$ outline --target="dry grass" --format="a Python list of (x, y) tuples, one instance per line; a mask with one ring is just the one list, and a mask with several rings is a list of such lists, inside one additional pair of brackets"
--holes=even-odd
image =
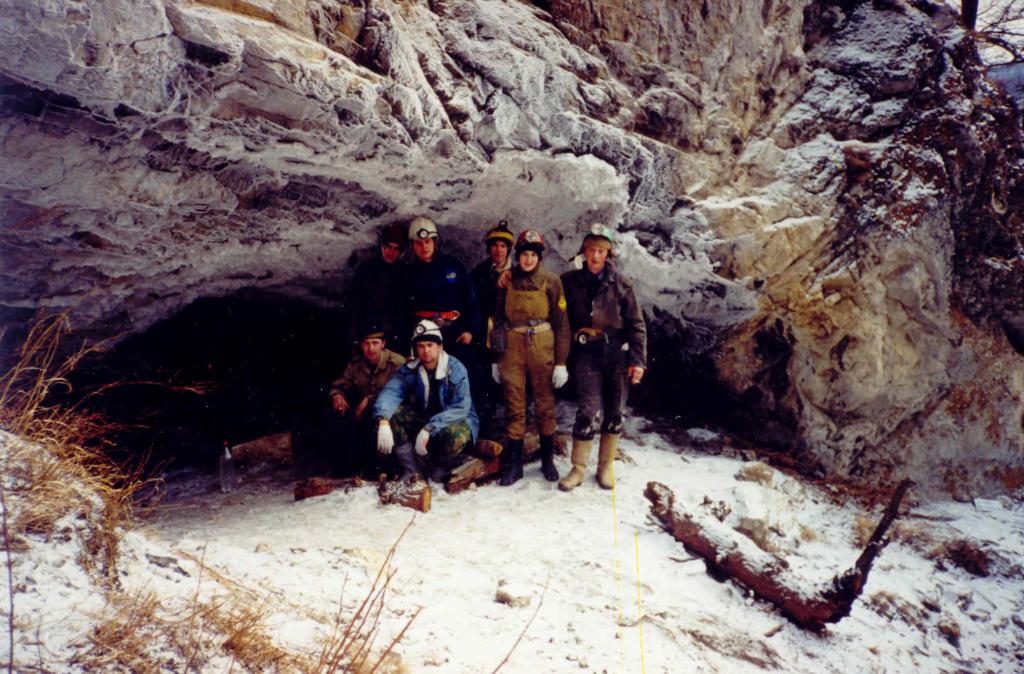
[(104, 578), (113, 578), (120, 532), (131, 518), (131, 496), (137, 483), (125, 471), (111, 463), (104, 452), (112, 427), (100, 417), (76, 407), (62, 407), (51, 402), (53, 394), (70, 388), (67, 376), (89, 351), (84, 348), (62, 358), (60, 354), (60, 341), (70, 329), (65, 316), (54, 316), (40, 321), (33, 327), (9, 370), (0, 377), (0, 427), (18, 437), (3, 457), (3, 478), (0, 486), (8, 496), (16, 496), (17, 507), (8, 512), (6, 545), (18, 550), (27, 535), (53, 536), (69, 534), (68, 517), (88, 520), (91, 526), (74, 529), (85, 533), (83, 563)]
[[(80, 408), (53, 404), (54, 395), (70, 390), (68, 375), (88, 352), (85, 348), (62, 357), (60, 343), (70, 329), (64, 315), (40, 320), (31, 331), (9, 370), (0, 377), (0, 428), (16, 437), (0, 442), (0, 522), (8, 587), (6, 643), (10, 656), (0, 669), (16, 672), (14, 656), (15, 632), (29, 629), (16, 613), (14, 559), (40, 541), (74, 541), (81, 552), (77, 561), (88, 572), (105, 600), (105, 610), (92, 617), (94, 628), (71, 645), (75, 652), (70, 663), (88, 672), (201, 672), (214, 661), (229, 672), (293, 672), (300, 674), (402, 672), (401, 662), (394, 649), (418, 615), (418, 610), (391, 641), (382, 647), (376, 644), (394, 571), (391, 565), (399, 540), (392, 546), (371, 587), (353, 615), (343, 615), (339, 609), (317, 654), (292, 651), (275, 643), (269, 621), (296, 611), (215, 572), (200, 559), (191, 559), (197, 569), (195, 590), (186, 597), (161, 595), (148, 588), (125, 592), (117, 575), (120, 539), (131, 523), (133, 494), (139, 486), (136, 475), (112, 463), (107, 456), (112, 425)], [(47, 672), (41, 653), (36, 669)]]

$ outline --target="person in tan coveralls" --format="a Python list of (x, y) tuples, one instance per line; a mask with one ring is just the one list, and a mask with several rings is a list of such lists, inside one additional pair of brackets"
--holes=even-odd
[[(495, 330), (504, 337), (504, 350), (491, 372), (495, 380), (504, 384), (504, 392), (508, 445), (502, 456), (502, 471), (499, 483), (505, 487), (523, 478), (523, 447), (527, 401), (526, 393), (527, 377), (531, 384), (539, 429), (542, 472), (547, 481), (557, 481), (559, 476), (553, 461), (554, 437), (557, 427), (554, 390), (564, 385), (568, 379), (566, 363), (570, 347), (570, 335), (566, 311), (566, 302), (561, 279), (541, 266), (544, 244), (541, 234), (535, 230), (525, 230), (518, 238), (515, 250), (517, 266), (513, 268), (509, 283), (498, 291), (495, 315)], [(492, 334), (492, 348), (496, 341)]]

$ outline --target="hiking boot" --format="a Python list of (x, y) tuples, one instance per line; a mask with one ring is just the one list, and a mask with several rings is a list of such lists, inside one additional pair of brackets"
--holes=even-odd
[(434, 482), (441, 484), (446, 483), (450, 475), (450, 470), (447, 464), (443, 461), (439, 461), (434, 463), (429, 472), (429, 479)]
[(558, 469), (555, 466), (553, 458), (554, 452), (554, 435), (541, 435), (540, 439), (541, 471), (546, 481), (553, 482), (559, 479)]
[(617, 451), (619, 438), (619, 434), (603, 433), (600, 439), (598, 465), (596, 479), (600, 486), (605, 489), (612, 489), (614, 486), (614, 471), (613, 466)]
[(523, 439), (514, 440), (510, 439), (507, 447), (501, 456), (503, 466), (501, 475), (499, 481), (499, 485), (504, 486), (509, 486), (523, 478)]
[(584, 440), (574, 437), (572, 451), (571, 455), (572, 467), (570, 471), (559, 483), (559, 489), (563, 491), (570, 491), (579, 485), (582, 481), (584, 477), (588, 460), (591, 454), (593, 442), (592, 440)]
[(400, 471), (399, 481), (406, 482), (416, 479), (423, 479), (416, 461), (416, 456), (411, 443), (406, 442), (394, 448), (394, 453), (400, 467)]

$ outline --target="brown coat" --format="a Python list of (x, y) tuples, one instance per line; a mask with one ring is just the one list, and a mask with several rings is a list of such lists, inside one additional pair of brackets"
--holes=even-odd
[[(609, 265), (605, 267), (604, 278), (588, 289), (591, 276), (586, 268), (567, 272), (561, 276), (568, 305), (569, 324), (574, 337), (584, 326), (600, 329), (618, 344), (628, 344), (627, 365), (646, 367), (647, 353), (646, 326), (631, 283)], [(592, 289), (594, 293), (592, 300), (590, 293)]]
[(376, 366), (371, 366), (360, 353), (348, 363), (341, 377), (332, 382), (329, 395), (343, 394), (350, 405), (358, 405), (364, 397), (369, 397), (371, 405), (376, 396), (391, 377), (406, 361), (403, 357), (385, 348), (381, 353), (380, 360)]
[(496, 322), (503, 323), (509, 327), (514, 327), (516, 319), (528, 319), (549, 321), (554, 337), (554, 361), (556, 365), (565, 365), (567, 360), (571, 344), (571, 338), (566, 312), (566, 299), (560, 277), (539, 266), (531, 273), (524, 272), (517, 266), (513, 268), (509, 286), (515, 290), (526, 291), (545, 290), (547, 297), (546, 306), (540, 307), (536, 315), (522, 316), (509, 316), (507, 304), (508, 290), (504, 288), (498, 290), (495, 314)]

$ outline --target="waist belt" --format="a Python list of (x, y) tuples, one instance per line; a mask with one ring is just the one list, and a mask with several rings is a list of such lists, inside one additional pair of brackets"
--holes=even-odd
[(535, 322), (531, 321), (523, 324), (515, 324), (510, 327), (510, 331), (522, 334), (531, 334), (544, 332), (552, 330), (552, 327), (550, 323), (546, 321)]
[(430, 320), (438, 324), (439, 327), (443, 327), (457, 320), (460, 316), (460, 312), (456, 311), (415, 311), (414, 316), (418, 318)]
[(606, 343), (610, 343), (616, 340), (619, 336), (619, 331), (606, 331), (599, 328), (588, 327), (584, 327), (577, 330), (574, 336), (574, 340), (581, 345), (585, 345), (599, 342)]

